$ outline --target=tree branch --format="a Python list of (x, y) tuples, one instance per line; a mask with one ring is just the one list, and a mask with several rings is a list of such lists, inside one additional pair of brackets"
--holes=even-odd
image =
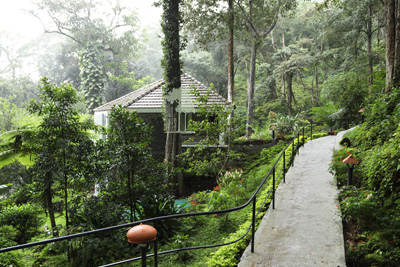
[(280, 10), (281, 4), (281, 0), (279, 0), (278, 3), (278, 5), (277, 10), (275, 14), (273, 23), (270, 26), (262, 35), (263, 38), (265, 38), (274, 28), (275, 27), (279, 17)]
[(234, 0), (234, 2), (238, 5), (242, 12), (247, 22), (252, 30), (257, 36), (258, 38), (259, 36), (258, 32), (255, 28), (252, 22), (252, 21), (251, 17), (248, 17), (243, 7), (238, 1)]

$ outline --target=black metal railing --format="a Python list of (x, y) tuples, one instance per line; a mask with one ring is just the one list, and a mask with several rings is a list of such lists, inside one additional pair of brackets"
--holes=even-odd
[[(306, 137), (305, 136), (305, 129), (310, 127), (310, 138), (312, 141), (313, 130), (313, 126), (326, 121), (320, 121), (318, 122), (312, 122), (308, 125), (303, 127), (295, 134), (293, 138), (283, 150), (264, 179), (250, 198), (245, 204), (231, 209), (203, 212), (177, 214), (146, 219), (130, 223), (108, 227), (80, 233), (68, 235), (41, 241), (0, 249), (0, 253), (12, 251), (67, 240), (69, 240), (81, 237), (134, 226), (144, 223), (150, 223), (164, 220), (188, 217), (228, 213), (240, 210), (248, 206), (252, 203), (252, 220), (245, 234), (236, 240), (226, 243), (193, 247), (181, 248), (159, 252), (157, 250), (157, 242), (154, 246), (155, 250), (153, 254), (149, 254), (144, 257), (155, 257), (155, 266), (157, 266), (157, 256), (183, 251), (219, 247), (229, 245), (237, 242), (245, 238), (251, 230), (251, 252), (254, 252), (255, 224), (258, 216), (264, 207), (268, 199), (272, 198), (272, 209), (275, 209), (275, 199), (276, 183), (283, 173), (282, 179), (285, 184), (286, 180), (285, 174), (287, 170), (287, 166), (294, 165), (295, 153), (299, 154), (300, 147), (304, 145)], [(272, 175), (272, 188), (271, 188), (256, 214), (256, 208), (257, 196), (266, 182)], [(114, 266), (142, 259), (142, 257), (138, 257), (102, 266)], [(286, 150), (291, 149), (289, 161), (286, 158)], [(282, 167), (277, 171), (277, 166), (282, 161)], [(332, 120), (327, 120), (331, 122), (330, 126), (332, 131)], [(278, 175), (275, 174), (279, 171)]]

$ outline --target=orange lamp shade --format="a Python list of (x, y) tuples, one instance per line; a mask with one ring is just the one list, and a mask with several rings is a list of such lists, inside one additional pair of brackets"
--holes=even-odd
[(273, 125), (273, 126), (270, 127), (271, 130), (273, 130), (277, 129), (277, 127)]
[(358, 160), (354, 157), (353, 156), (351, 153), (350, 155), (343, 160), (343, 163), (349, 164), (353, 164), (357, 165), (359, 164)]
[(153, 227), (149, 225), (145, 225), (142, 224), (135, 226), (130, 229), (127, 234), (128, 242), (136, 244), (142, 243), (146, 243), (155, 240), (157, 235), (157, 230)]

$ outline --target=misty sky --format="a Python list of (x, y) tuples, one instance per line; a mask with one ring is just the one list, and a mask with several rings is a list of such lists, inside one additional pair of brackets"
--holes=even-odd
[[(23, 9), (29, 9), (32, 5), (31, 0), (1, 0), (0, 19), (0, 32), (5, 31), (9, 32), (18, 36), (17, 38), (22, 42), (26, 42), (34, 37), (43, 33), (43, 29), (38, 19), (34, 18), (23, 11)], [(159, 22), (162, 11), (161, 8), (152, 7), (153, 0), (125, 0), (120, 2), (122, 2), (138, 9), (139, 17), (143, 26), (155, 22)]]

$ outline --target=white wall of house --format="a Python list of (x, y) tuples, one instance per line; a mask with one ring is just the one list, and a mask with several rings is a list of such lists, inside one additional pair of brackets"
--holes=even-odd
[(94, 123), (101, 126), (108, 126), (109, 121), (108, 117), (109, 111), (96, 111), (94, 114)]
[[(97, 111), (95, 112), (94, 113), (94, 122), (97, 126), (98, 125), (105, 127), (108, 127), (109, 123), (109, 111)], [(100, 136), (103, 140), (105, 137), (105, 136), (101, 134)]]

